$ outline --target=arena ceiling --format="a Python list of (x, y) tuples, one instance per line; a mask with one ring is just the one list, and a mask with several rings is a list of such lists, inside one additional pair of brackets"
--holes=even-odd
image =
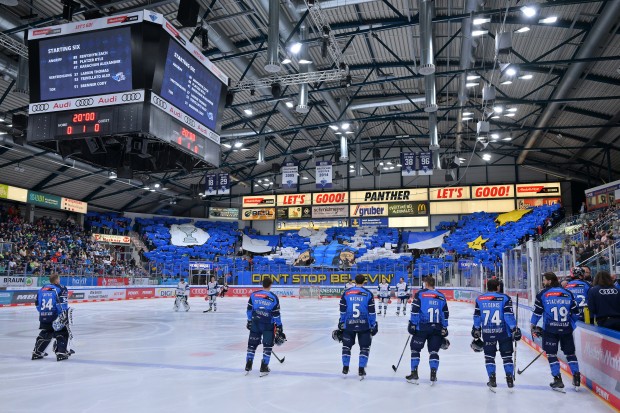
[[(585, 181), (594, 185), (620, 178), (620, 1), (559, 0), (537, 1), (501, 0), (435, 0), (431, 29), (422, 32), (425, 14), (420, 12), (423, 0), (328, 0), (320, 2), (320, 15), (330, 26), (330, 35), (351, 77), (346, 81), (308, 83), (308, 113), (297, 112), (300, 85), (283, 86), (281, 96), (275, 100), (270, 89), (240, 90), (223, 113), (221, 170), (232, 174), (235, 183), (251, 187), (259, 177), (272, 176), (272, 165), (294, 157), (311, 176), (316, 156), (339, 163), (339, 134), (332, 127), (348, 122), (349, 162), (354, 162), (358, 143), (364, 160), (372, 159), (372, 149), (417, 151), (428, 149), (435, 124), (442, 158), (472, 152), (477, 140), (477, 121), (490, 121), (489, 143), (485, 151), (495, 154), (490, 163), (511, 161), (518, 167), (529, 167), (561, 177)], [(118, 210), (154, 211), (173, 198), (181, 201), (176, 212), (196, 204), (191, 185), (204, 182), (204, 170), (158, 174), (129, 181), (109, 179), (107, 170), (68, 160), (34, 147), (18, 145), (10, 137), (18, 132), (9, 126), (12, 115), (27, 112), (28, 96), (18, 88), (18, 55), (13, 48), (0, 46), (0, 113), (7, 119), (0, 124), (3, 142), (0, 148), (0, 182), (84, 200), (97, 207)], [(199, 24), (209, 31), (205, 54), (234, 81), (252, 81), (274, 74), (266, 72), (270, 0), (200, 0)], [(306, 66), (309, 72), (335, 69), (333, 55), (322, 50), (323, 40), (304, 1), (279, 0), (279, 58), (290, 57), (293, 63), (283, 65), (277, 76), (296, 74)], [(0, 5), (0, 31), (14, 39), (1, 45), (23, 41), (24, 29), (63, 23), (61, 0), (19, 0), (17, 6)], [(179, 1), (154, 1), (80, 0), (73, 20), (82, 20), (90, 11), (108, 15), (147, 9), (161, 13), (200, 48), (201, 38), (194, 27), (182, 28), (176, 19)], [(495, 42), (500, 33), (510, 33), (512, 47), (496, 57)], [(299, 41), (311, 64), (299, 64), (300, 56), (288, 52)], [(432, 58), (436, 73), (425, 77), (421, 57)], [(495, 86), (495, 101), (483, 102), (482, 89), (486, 85)], [(256, 164), (261, 137), (266, 141), (265, 164)], [(151, 192), (143, 189), (144, 184), (158, 181), (166, 188)], [(533, 6), (537, 14), (527, 17), (523, 6)], [(427, 100), (431, 87), (435, 88), (436, 103)], [(434, 103), (438, 106), (433, 114), (424, 110)], [(299, 36), (304, 26), (310, 31), (305, 39)], [(372, 165), (363, 172), (372, 176)], [(274, 190), (261, 185), (257, 190)]]

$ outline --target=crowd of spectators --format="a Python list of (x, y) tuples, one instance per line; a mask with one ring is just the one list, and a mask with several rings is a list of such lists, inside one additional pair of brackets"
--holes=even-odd
[(46, 216), (38, 218), (31, 223), (27, 223), (16, 206), (5, 207), (0, 206), (0, 275), (14, 275), (23, 274), (35, 276), (43, 276), (55, 273), (62, 275), (101, 275), (118, 276), (131, 275), (140, 271), (133, 260), (119, 260), (114, 247), (101, 244), (93, 241), (91, 235), (83, 230), (73, 219), (56, 220)]
[(605, 262), (609, 259), (603, 254), (599, 254), (601, 252), (617, 241), (620, 235), (619, 230), (620, 204), (608, 207), (595, 217), (583, 223), (578, 233), (574, 238), (574, 244), (576, 248), (577, 261), (583, 262), (598, 254), (600, 257), (596, 257)]

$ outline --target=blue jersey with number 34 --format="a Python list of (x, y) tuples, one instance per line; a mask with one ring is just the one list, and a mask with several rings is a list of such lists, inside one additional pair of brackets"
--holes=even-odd
[(412, 302), (410, 322), (420, 329), (440, 329), (443, 327), (448, 327), (448, 322), (449, 314), (446, 297), (440, 292), (435, 290), (423, 289), (416, 293)]
[(36, 307), (40, 314), (40, 322), (46, 324), (50, 324), (57, 318), (59, 314), (68, 309), (68, 291), (66, 287), (52, 284), (48, 284), (41, 288), (38, 293)]
[(516, 322), (513, 311), (512, 301), (507, 295), (495, 292), (488, 292), (479, 296), (476, 300), (473, 320), (475, 328), (482, 329), (483, 339), (488, 342), (493, 341), (511, 336), (511, 332), (516, 326)]
[(354, 287), (344, 291), (340, 301), (340, 315), (339, 322), (344, 324), (345, 330), (352, 331), (367, 331), (374, 327), (376, 323), (376, 319), (374, 297), (371, 291), (363, 287)]

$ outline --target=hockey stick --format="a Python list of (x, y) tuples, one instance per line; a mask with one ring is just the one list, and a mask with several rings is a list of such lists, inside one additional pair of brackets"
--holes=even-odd
[(543, 350), (522, 370), (517, 370), (517, 372), (519, 375), (521, 374), (531, 365), (543, 354), (544, 354), (544, 350)]
[(283, 358), (281, 359), (276, 355), (274, 351), (272, 351), (272, 355), (281, 363), (283, 363), (285, 360), (285, 356), (281, 357)]
[(394, 372), (396, 372), (400, 364), (405, 351), (411, 337), (411, 335), (408, 336), (410, 337), (408, 337), (402, 352), (398, 362), (396, 366), (392, 364), (392, 368)]
[[(517, 365), (517, 345), (518, 341), (514, 341), (514, 346), (513, 369), (516, 369)], [(518, 328), (519, 305), (519, 296), (517, 292), (516, 305), (516, 318), (515, 316), (516, 322), (516, 327)], [(514, 376), (514, 371), (513, 373), (513, 378)]]

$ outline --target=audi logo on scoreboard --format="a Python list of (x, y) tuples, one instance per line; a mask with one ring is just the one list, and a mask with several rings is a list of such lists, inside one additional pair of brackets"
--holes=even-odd
[(77, 99), (74, 104), (75, 107), (86, 107), (90, 106), (94, 104), (94, 99), (90, 98), (86, 98), (84, 99)]
[(168, 107), (168, 106), (167, 102), (158, 96), (157, 95), (153, 95), (151, 101), (157, 106), (162, 109), (167, 109)]
[(131, 93), (124, 93), (121, 97), (121, 101), (125, 102), (140, 101), (142, 97), (142, 93), (138, 92), (133, 92)]
[(34, 104), (30, 106), (29, 111), (31, 113), (43, 112), (49, 109), (49, 104), (45, 103), (40, 103), (42, 104)]

